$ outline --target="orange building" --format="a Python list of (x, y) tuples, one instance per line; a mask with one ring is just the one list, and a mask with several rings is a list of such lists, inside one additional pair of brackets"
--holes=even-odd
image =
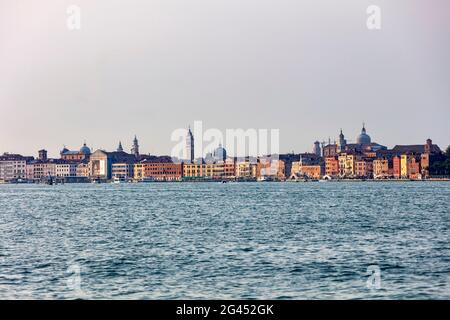
[(392, 177), (393, 175), (392, 161), (390, 161), (387, 159), (375, 159), (373, 162), (373, 175), (375, 179), (379, 179), (388, 178)]
[(264, 159), (260, 159), (257, 164), (257, 168), (256, 172), (258, 180), (273, 179), (278, 180), (285, 180), (285, 165), (284, 161), (277, 159), (278, 160)]
[(181, 181), (183, 173), (183, 167), (181, 163), (179, 164), (167, 162), (166, 163), (152, 162), (148, 162), (144, 160), (144, 161), (134, 165), (134, 178), (137, 180), (142, 180), (146, 178), (151, 178), (157, 181)]
[(361, 159), (363, 160), (357, 160), (355, 163), (355, 174), (357, 177), (366, 178), (372, 177), (373, 173), (373, 163), (371, 160), (365, 159)]
[(393, 177), (397, 179), (401, 178), (401, 158), (399, 156), (395, 156), (393, 159)]
[(301, 168), (301, 173), (309, 178), (316, 179), (320, 179), (324, 174), (324, 167), (321, 165), (303, 165)]
[(62, 160), (78, 162), (80, 162), (84, 160), (89, 160), (90, 154), (91, 156), (91, 151), (89, 147), (88, 148), (85, 142), (80, 149), (81, 150), (73, 151), (69, 150), (65, 147), (62, 151), (61, 149), (60, 155)]
[(339, 161), (336, 155), (332, 157), (326, 157), (325, 160), (325, 175), (327, 175), (331, 177), (338, 176), (339, 174)]
[(422, 178), (421, 171), (421, 156), (411, 156), (408, 162), (408, 168), (409, 178), (412, 179), (420, 179)]

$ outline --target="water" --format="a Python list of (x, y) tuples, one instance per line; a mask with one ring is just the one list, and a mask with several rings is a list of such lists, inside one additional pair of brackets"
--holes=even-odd
[(107, 298), (122, 299), (402, 299), (450, 299), (450, 182), (407, 182), (403, 183), (343, 182), (339, 183), (189, 183), (112, 184), (34, 185), (0, 185), (0, 298), (95, 299)]

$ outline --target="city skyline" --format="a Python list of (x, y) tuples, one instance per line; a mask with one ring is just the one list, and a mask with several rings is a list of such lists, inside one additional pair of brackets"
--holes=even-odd
[[(8, 151), (32, 155), (39, 148), (46, 147), (51, 155), (56, 155), (64, 144), (73, 148), (85, 140), (95, 148), (114, 149), (120, 139), (128, 151), (131, 138), (136, 134), (142, 142), (141, 153), (170, 154), (170, 133), (200, 118), (207, 128), (251, 128), (280, 129), (280, 152), (311, 150), (311, 142), (336, 136), (336, 131), (344, 127), (346, 135), (353, 138), (359, 131), (362, 121), (366, 121), (375, 139), (387, 145), (416, 143), (429, 137), (442, 147), (450, 135), (448, 123), (450, 96), (450, 45), (447, 40), (450, 23), (446, 16), (450, 6), (447, 1), (434, 0), (432, 5), (418, 1), (378, 1), (382, 14), (382, 28), (376, 31), (366, 29), (367, 3), (355, 0), (345, 0), (337, 8), (332, 0), (322, 0), (311, 3), (288, 1), (247, 1), (238, 5), (232, 1), (172, 1), (162, 3), (158, 1), (125, 6), (119, 1), (104, 3), (81, 0), (56, 2), (47, 0), (25, 5), (8, 0), (1, 3), (0, 49), (0, 152)], [(66, 25), (68, 4), (77, 4), (81, 10), (81, 30), (69, 30)]]
[[(279, 154), (300, 153), (315, 153), (316, 143), (318, 141), (322, 149), (324, 145), (331, 144), (339, 144), (340, 134), (344, 134), (346, 142), (351, 144), (358, 143), (358, 138), (362, 132), (366, 133), (366, 129), (372, 137), (373, 131), (368, 130), (365, 122), (361, 122), (360, 131), (352, 136), (344, 128), (340, 128), (336, 135), (327, 137), (326, 139), (316, 139), (310, 142), (309, 149), (301, 150), (290, 149), (285, 151), (280, 150)], [(128, 143), (126, 139), (120, 139), (116, 141), (115, 146), (108, 148), (98, 147), (94, 144), (89, 143), (88, 139), (82, 139), (83, 143), (79, 144), (82, 148), (87, 146), (94, 151), (96, 150), (113, 151), (122, 151), (131, 154), (136, 154), (136, 147), (138, 154), (147, 155), (171, 155), (170, 151), (166, 153), (157, 153), (147, 152), (140, 147), (143, 140), (141, 138), (137, 139), (138, 135), (134, 134)], [(58, 158), (63, 150), (78, 150), (79, 146), (64, 144), (58, 149), (53, 146), (48, 146), (44, 143), (29, 153), (25, 153), (14, 150), (0, 150), (0, 155), (5, 153), (10, 154), (21, 154), (29, 156), (33, 156), (38, 153), (38, 150), (46, 150), (50, 158)], [(192, 160), (194, 156), (194, 147), (193, 136), (196, 133), (191, 130), (190, 124), (186, 129), (185, 149), (189, 152), (192, 146), (192, 156), (187, 157)], [(384, 146), (391, 148), (397, 145), (410, 145), (420, 143), (425, 139), (421, 141), (417, 141), (410, 143), (406, 143), (398, 142), (391, 145), (381, 142)], [(203, 157), (213, 152), (215, 147), (223, 144), (224, 148), (228, 148), (226, 141), (221, 142), (211, 150), (207, 149), (203, 149), (202, 155)], [(435, 143), (445, 149), (450, 145), (448, 142), (443, 144)], [(235, 157), (241, 157), (244, 155), (235, 155), (231, 149), (228, 155)], [(174, 147), (177, 142), (169, 141), (169, 148)], [(434, 142), (436, 142), (433, 138), (427, 136), (426, 139), (430, 139)], [(259, 154), (256, 156), (263, 156), (271, 153)], [(57, 149), (57, 151), (53, 153), (50, 151)], [(147, 145), (146, 140), (143, 145)], [(193, 139), (190, 145), (190, 139)]]

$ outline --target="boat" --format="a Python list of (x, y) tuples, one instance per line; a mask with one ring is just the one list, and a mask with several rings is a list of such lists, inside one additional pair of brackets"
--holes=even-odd
[(116, 184), (126, 183), (127, 182), (125, 177), (114, 177), (113, 179), (113, 183)]

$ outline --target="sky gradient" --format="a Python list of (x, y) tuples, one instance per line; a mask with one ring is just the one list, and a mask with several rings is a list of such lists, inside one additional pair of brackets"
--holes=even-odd
[[(429, 137), (443, 149), (450, 143), (450, 2), (445, 0), (399, 0), (395, 1), (333, 0), (151, 0), (107, 1), (75, 0), (0, 0), (0, 153), (6, 152), (36, 155), (38, 149), (46, 148), (53, 157), (65, 145), (71, 149), (78, 149), (84, 141), (92, 148), (116, 149), (119, 139), (128, 151), (135, 135), (139, 137), (142, 153), (169, 154), (174, 143), (169, 140), (173, 130), (202, 119), (204, 128), (280, 129), (280, 148), (282, 152), (309, 152), (315, 140), (336, 139), (341, 127), (349, 142), (354, 142), (364, 120), (371, 140), (391, 147), (396, 144), (422, 144)], [(381, 7), (382, 30), (371, 31), (366, 28), (366, 8), (373, 3)], [(71, 31), (66, 27), (67, 7), (72, 4), (81, 7), (81, 30)]]

